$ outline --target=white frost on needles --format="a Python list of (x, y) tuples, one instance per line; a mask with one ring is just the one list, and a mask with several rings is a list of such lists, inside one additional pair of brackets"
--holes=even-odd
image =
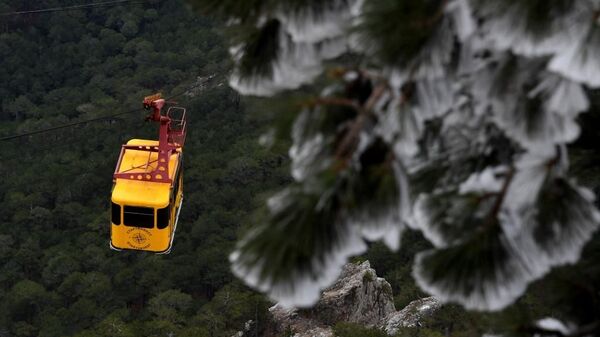
[(581, 20), (581, 6), (574, 5), (570, 12), (556, 17), (553, 23), (548, 24), (547, 30), (543, 35), (539, 35), (532, 33), (529, 25), (528, 19), (522, 12), (522, 4), (516, 3), (508, 5), (502, 4), (508, 8), (501, 9), (496, 5), (487, 6), (482, 9), (482, 14), (485, 18), (484, 24), (481, 28), (485, 33), (491, 47), (497, 50), (510, 50), (514, 53), (528, 57), (534, 57), (552, 54), (567, 49), (572, 48), (573, 39), (580, 36), (582, 28), (580, 24)]
[(543, 183), (546, 178), (547, 174), (548, 163), (552, 160), (556, 153), (554, 149), (550, 147), (543, 151), (528, 152), (522, 155), (516, 160), (515, 167), (515, 172), (512, 178), (505, 197), (503, 206), (505, 210), (511, 213), (517, 213), (526, 212), (531, 206), (532, 201), (536, 200), (538, 196)]
[[(229, 257), (232, 267), (233, 274), (244, 281), (248, 285), (268, 294), (270, 298), (287, 307), (307, 307), (315, 304), (322, 290), (335, 281), (349, 257), (363, 253), (367, 247), (361, 236), (357, 226), (336, 226), (337, 233), (335, 239), (319, 256), (314, 256), (310, 261), (309, 271), (300, 270), (295, 266), (291, 266), (291, 274), (275, 279), (268, 273), (271, 261), (268, 261), (255, 250), (244, 249), (245, 245), (261, 236), (269, 233), (274, 230), (285, 231), (290, 230), (285, 226), (291, 222), (289, 216), (284, 221), (283, 226), (264, 224), (254, 229), (237, 242), (236, 247)], [(287, 188), (268, 199), (268, 207), (271, 214), (278, 214), (287, 209), (296, 202), (292, 188)], [(315, 207), (315, 211), (319, 211), (323, 207), (322, 202), (325, 197), (322, 197)], [(292, 237), (286, 239), (288, 245), (298, 238)]]
[[(443, 302), (458, 302), (468, 309), (473, 310), (499, 310), (510, 304), (524, 292), (528, 283), (534, 279), (528, 265), (520, 258), (520, 254), (501, 235), (498, 239), (498, 245), (505, 255), (493, 254), (495, 260), (484, 263), (493, 263), (495, 269), (493, 274), (488, 274), (481, 270), (460, 269), (460, 266), (453, 266), (453, 270), (449, 270), (450, 265), (443, 266), (444, 272), (449, 271), (462, 275), (458, 281), (455, 277), (445, 278), (440, 274), (441, 270), (436, 270), (437, 274), (432, 274), (430, 270), (425, 267), (427, 259), (434, 258), (440, 251), (433, 249), (416, 254), (412, 274), (417, 284), (424, 290)], [(470, 256), (471, 261), (482, 256)]]
[(348, 222), (349, 226), (358, 228), (362, 237), (370, 241), (377, 241), (382, 240), (390, 250), (395, 251), (399, 250), (401, 236), (405, 226), (402, 223), (402, 219), (397, 208), (393, 207), (389, 207), (376, 214), (365, 212), (352, 215)]
[(414, 60), (410, 61), (405, 73), (412, 73), (412, 77), (416, 79), (442, 79), (450, 74), (448, 72), (448, 67), (451, 61), (454, 44), (454, 33), (452, 29), (451, 20), (445, 16), (441, 22), (440, 26), (436, 29), (430, 39), (415, 58)]
[[(281, 30), (279, 34), (279, 51), (277, 58), (271, 66), (272, 70), (270, 75), (264, 77), (260, 76), (242, 77), (237, 69), (235, 70), (230, 77), (229, 83), (232, 88), (245, 95), (268, 96), (272, 95), (282, 90), (295, 89), (311, 81), (322, 72), (322, 61), (328, 59), (336, 57), (343, 53), (346, 49), (344, 42), (339, 39), (335, 39), (325, 40), (315, 44), (303, 42), (299, 43), (294, 43), (285, 31)], [(239, 48), (231, 49), (234, 59), (241, 59), (243, 55), (243, 48)]]
[(585, 84), (594, 88), (600, 87), (600, 25), (593, 20), (600, 7), (597, 1), (583, 0), (573, 2), (564, 13), (555, 13), (549, 16), (553, 22), (547, 24), (545, 32), (532, 32), (528, 18), (522, 14), (522, 4), (518, 2), (508, 5), (504, 4), (505, 8), (499, 8), (497, 4), (484, 6), (480, 9), (481, 15), (486, 19), (480, 29), (491, 48), (500, 51), (510, 50), (517, 55), (528, 57), (550, 56), (551, 60), (548, 65), (548, 69), (574, 81)]
[(474, 173), (464, 182), (459, 187), (459, 194), (476, 193), (480, 194), (500, 192), (503, 184), (503, 177), (509, 168), (503, 166), (501, 167), (489, 167), (480, 172)]
[(475, 31), (476, 27), (475, 19), (472, 14), (472, 10), (469, 4), (468, 0), (456, 0), (449, 2), (445, 9), (450, 15), (453, 21), (454, 26), (459, 40), (463, 42), (469, 38)]
[(375, 112), (379, 120), (374, 130), (375, 134), (381, 137), (387, 142), (394, 145), (394, 151), (400, 158), (413, 156), (418, 151), (417, 141), (421, 135), (423, 127), (423, 120), (417, 113), (411, 103), (406, 100), (401, 94), (389, 95), (383, 95), (378, 103), (375, 107)]
[(569, 335), (569, 334), (573, 333), (573, 328), (569, 327), (559, 320), (555, 318), (551, 317), (546, 317), (537, 321), (536, 322), (536, 326), (541, 329), (546, 330), (549, 332), (558, 332), (565, 336)]
[[(278, 41), (279, 51), (277, 58), (272, 65), (272, 73), (268, 76), (254, 76), (247, 78), (241, 76), (235, 69), (230, 78), (229, 85), (243, 95), (270, 96), (282, 90), (296, 89), (304, 84), (309, 83), (323, 71), (323, 62), (337, 57), (348, 51), (351, 38), (348, 33), (354, 19), (360, 14), (362, 0), (354, 0), (348, 1), (337, 0), (323, 3), (321, 13), (309, 8), (295, 10), (283, 8), (277, 10), (275, 16), (281, 24)], [(239, 60), (242, 56), (241, 52), (242, 48), (239, 48), (232, 53), (234, 59)]]
[(573, 80), (587, 85), (593, 88), (600, 88), (600, 24), (593, 22), (591, 18), (588, 18), (588, 29), (577, 38), (575, 44), (557, 53), (550, 62), (548, 68), (553, 71)]
[[(550, 146), (573, 141), (579, 136), (580, 128), (576, 121), (578, 115), (589, 108), (589, 101), (581, 84), (572, 81), (556, 74), (545, 72), (540, 75), (538, 84), (524, 96), (519, 93), (510, 93), (496, 98), (493, 102), (496, 124), (504, 130), (506, 134), (520, 143), (524, 148), (536, 150)], [(525, 78), (522, 83), (516, 78), (516, 83), (525, 84)]]
[(323, 134), (319, 132), (309, 134), (305, 134), (311, 126), (310, 124), (315, 122), (313, 117), (314, 112), (308, 109), (304, 109), (296, 119), (292, 131), (292, 137), (293, 143), (289, 150), (289, 155), (291, 159), (291, 169), (292, 177), (297, 181), (302, 181), (308, 176), (320, 171), (328, 166), (332, 162), (327, 153), (327, 144), (328, 142)]
[(364, 239), (371, 241), (376, 241), (381, 240), (391, 251), (397, 251), (400, 247), (401, 236), (405, 228), (404, 219), (410, 215), (410, 207), (408, 178), (404, 169), (396, 162), (391, 165), (393, 165), (393, 172), (397, 187), (397, 198), (393, 203), (375, 211), (362, 210), (351, 214), (348, 218), (347, 223), (350, 227), (357, 227)]
[[(499, 9), (494, 1), (449, 0), (429, 35), (411, 60), (402, 60), (405, 67), (387, 66), (370, 70), (374, 85), (386, 83), (386, 91), (374, 105), (369, 126), (362, 129), (358, 149), (352, 158), (356, 161), (369, 142), (378, 137), (394, 150), (393, 162), (400, 195), (398, 204), (373, 212), (369, 209), (353, 213), (348, 208), (342, 211), (345, 223), (338, 239), (324, 255), (311, 262), (311, 273), (296, 269), (282, 281), (262, 277), (270, 262), (259, 256), (241, 256), (239, 248), (252, 237), (273, 228), (260, 227), (240, 241), (238, 248), (230, 257), (235, 275), (284, 304), (306, 306), (314, 304), (321, 290), (333, 282), (349, 256), (366, 251), (364, 240), (382, 240), (392, 249), (398, 248), (405, 217), (413, 216), (414, 224), (436, 248), (416, 255), (413, 273), (419, 286), (442, 300), (459, 302), (468, 308), (483, 310), (498, 310), (514, 302), (532, 281), (538, 279), (554, 266), (576, 262), (585, 244), (600, 225), (600, 214), (594, 206), (594, 197), (590, 190), (580, 187), (566, 176), (566, 158), (565, 144), (576, 139), (580, 133), (577, 117), (591, 106), (585, 88), (600, 88), (600, 19), (594, 17), (600, 7), (600, 0), (581, 0), (568, 5), (564, 12), (550, 13), (545, 29), (535, 31), (522, 11), (523, 3), (513, 2)], [(230, 84), (241, 93), (267, 96), (311, 82), (323, 72), (323, 63), (351, 51), (374, 61), (377, 39), (359, 40), (354, 30), (369, 13), (361, 13), (362, 0), (333, 0), (316, 6), (319, 11), (305, 10), (290, 12), (275, 8), (272, 12), (281, 23), (278, 39), (280, 48), (269, 77), (241, 78), (235, 70)], [(290, 152), (292, 176), (305, 187), (314, 183), (311, 178), (332, 164), (336, 134), (313, 129), (318, 118), (305, 110), (295, 122)], [(429, 154), (440, 153), (452, 163), (448, 166), (469, 165), (481, 155), (477, 171), (464, 175), (443, 177), (438, 184), (414, 201), (409, 199), (407, 175), (397, 168), (418, 163), (422, 169), (434, 164)], [(469, 266), (443, 264), (439, 270), (428, 270), (437, 254), (448, 252), (458, 259), (468, 257)], [(568, 331), (560, 322), (547, 319), (538, 322), (538, 326)], [(489, 249), (469, 240), (477, 233), (491, 245)], [(282, 194), (270, 201), (271, 212), (278, 203), (293, 199)], [(488, 155), (501, 164), (481, 170)], [(239, 62), (243, 48), (233, 48), (232, 53)], [(504, 197), (499, 197), (506, 179), (511, 179)], [(481, 268), (480, 256), (487, 257), (487, 265), (495, 268)], [(457, 160), (466, 152), (476, 154), (464, 160)], [(547, 200), (558, 206), (544, 210)], [(483, 253), (474, 257), (470, 248)], [(460, 269), (452, 275), (450, 266)], [(486, 235), (491, 228), (497, 236)], [(358, 73), (347, 72), (350, 79)]]
[(424, 79), (424, 80), (417, 81), (416, 86), (417, 108), (418, 112), (417, 113), (421, 119), (425, 121), (442, 116), (447, 113), (452, 109), (455, 102), (455, 96), (456, 91), (450, 80), (435, 79), (431, 80)]
[[(514, 221), (511, 227), (502, 227), (511, 242), (523, 253), (524, 259), (528, 261), (531, 269), (541, 268), (544, 272), (551, 267), (574, 263), (579, 260), (583, 247), (600, 225), (600, 214), (594, 205), (595, 198), (593, 193), (588, 189), (578, 186), (574, 182), (550, 172), (544, 175), (546, 178), (534, 199), (526, 201), (517, 212), (510, 210)], [(554, 203), (543, 209), (543, 205), (539, 205), (540, 201)]]
[(533, 98), (539, 95), (543, 101), (543, 105), (546, 111), (556, 113), (574, 119), (580, 113), (588, 110), (590, 105), (588, 98), (581, 84), (551, 73), (543, 74), (540, 82), (537, 87), (530, 91), (529, 98)]
[[(476, 210), (465, 209), (457, 196), (446, 207), (438, 201), (431, 202), (431, 196), (422, 195), (417, 201), (413, 218), (417, 226), (436, 248), (416, 255), (413, 273), (418, 285), (441, 300), (460, 303), (468, 309), (483, 310), (500, 310), (512, 303), (524, 293), (529, 283), (542, 277), (553, 267), (577, 262), (583, 248), (600, 225), (600, 214), (594, 205), (594, 195), (590, 190), (580, 187), (563, 176), (566, 170), (566, 164), (561, 158), (566, 152), (549, 149), (545, 154), (527, 153), (518, 159), (511, 179), (507, 167), (490, 167), (472, 175), (459, 187), (459, 192), (482, 195), (499, 192), (509, 178), (510, 184), (497, 215), (497, 224), (489, 221), (488, 213), (491, 209), (482, 200)], [(447, 256), (466, 260), (447, 271), (443, 262), (435, 262), (438, 258), (443, 260)], [(495, 267), (493, 273), (485, 268), (477, 268), (474, 261)], [(456, 231), (468, 231), (460, 240), (453, 239)], [(497, 234), (480, 234), (493, 229)], [(464, 212), (469, 212), (468, 220), (462, 219)]]
[(339, 0), (323, 1), (321, 11), (317, 12), (311, 8), (304, 8), (296, 11), (288, 9), (282, 9), (275, 15), (280, 21), (285, 29), (291, 36), (293, 41), (298, 43), (302, 42), (313, 43), (317, 43), (326, 39), (337, 38), (345, 36), (352, 23), (352, 19), (356, 16), (356, 7), (360, 1), (354, 0), (349, 1)]
[[(261, 277), (262, 272), (268, 267), (269, 261), (259, 257), (259, 262), (251, 266), (246, 263), (246, 258), (241, 258), (240, 250), (234, 250), (229, 257), (232, 267), (232, 271), (235, 276), (245, 281), (248, 285), (268, 294), (270, 298), (285, 307), (310, 307), (318, 301), (321, 291), (334, 282), (340, 275), (343, 265), (347, 262), (348, 258), (365, 252), (367, 247), (355, 227), (349, 227), (349, 231), (339, 238), (339, 244), (334, 245), (329, 252), (321, 259), (315, 258), (312, 264), (319, 272), (314, 274), (295, 271), (287, 277), (287, 282), (275, 282), (269, 277), (265, 278)], [(244, 243), (240, 241), (237, 246)]]

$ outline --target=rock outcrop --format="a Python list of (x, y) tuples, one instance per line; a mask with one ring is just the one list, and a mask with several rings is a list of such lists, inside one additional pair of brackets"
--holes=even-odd
[[(332, 326), (339, 322), (349, 322), (382, 329), (392, 336), (402, 327), (418, 327), (422, 319), (435, 313), (441, 306), (440, 302), (432, 297), (425, 298), (414, 301), (400, 311), (396, 311), (393, 300), (392, 288), (386, 280), (377, 276), (375, 270), (371, 268), (370, 263), (366, 261), (360, 264), (346, 264), (339, 278), (332, 286), (324, 290), (318, 303), (312, 309), (301, 309), (285, 308), (277, 304), (270, 308), (270, 321), (267, 326), (264, 336), (323, 337), (333, 337)], [(247, 335), (241, 330), (235, 337), (243, 337)]]
[(422, 319), (432, 315), (441, 308), (441, 302), (433, 297), (428, 297), (413, 301), (400, 311), (394, 312), (388, 315), (379, 327), (380, 328), (390, 335), (396, 334), (401, 327), (420, 327)]
[(284, 308), (276, 304), (276, 305), (268, 309), (272, 316), (271, 329), (270, 333), (274, 336), (281, 336), (281, 335), (297, 337), (333, 337), (333, 331), (331, 327), (324, 324), (317, 319), (310, 318), (313, 315), (307, 314), (299, 313), (297, 309)]
[(395, 312), (391, 285), (384, 279), (377, 277), (375, 270), (371, 268), (369, 261), (358, 264), (346, 264), (338, 280), (330, 287), (326, 289), (312, 311), (315, 316), (322, 322), (328, 325), (332, 325), (340, 321), (357, 323), (368, 326), (375, 326), (391, 313)]

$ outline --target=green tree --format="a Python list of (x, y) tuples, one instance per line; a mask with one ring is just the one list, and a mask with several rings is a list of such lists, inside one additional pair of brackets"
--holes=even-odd
[(192, 303), (192, 299), (190, 295), (181, 292), (180, 290), (171, 289), (161, 293), (149, 300), (149, 311), (156, 317), (161, 320), (167, 321), (174, 324), (183, 323), (186, 311), (190, 310)]
[(126, 21), (121, 28), (121, 33), (125, 36), (129, 38), (133, 37), (137, 34), (139, 30), (138, 25), (136, 22), (132, 21)]
[(6, 111), (7, 111), (15, 116), (15, 119), (20, 120), (24, 117), (31, 116), (38, 116), (38, 111), (35, 105), (25, 96), (21, 95), (12, 102), (7, 104)]
[(95, 329), (95, 333), (100, 336), (104, 336), (109, 337), (109, 336), (122, 337), (132, 337), (136, 336), (135, 331), (131, 326), (122, 321), (123, 320), (117, 316), (119, 315), (112, 315), (107, 317), (98, 324)]
[(238, 283), (234, 282), (225, 286), (217, 292), (212, 300), (202, 308), (194, 320), (198, 324), (206, 329), (210, 336), (230, 336), (241, 329), (248, 320), (252, 320), (258, 325), (259, 329), (264, 329), (267, 321), (267, 308), (271, 305), (262, 296), (242, 286)]
[(24, 280), (15, 284), (11, 289), (6, 298), (8, 307), (14, 322), (23, 321), (32, 322), (35, 317), (39, 314), (44, 304), (50, 299), (44, 287), (36, 282), (28, 280)]

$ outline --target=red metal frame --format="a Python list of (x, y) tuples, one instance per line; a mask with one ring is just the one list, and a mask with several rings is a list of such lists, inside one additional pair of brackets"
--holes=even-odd
[[(122, 145), (118, 161), (113, 176), (113, 180), (122, 179), (168, 183), (173, 183), (169, 176), (169, 160), (172, 154), (177, 152), (177, 150), (183, 147), (185, 141), (187, 125), (186, 120), (186, 109), (179, 107), (170, 107), (165, 115), (160, 113), (166, 102), (161, 98), (159, 93), (145, 98), (143, 104), (145, 109), (152, 109), (152, 113), (146, 117), (146, 120), (154, 121), (159, 123), (159, 142), (158, 146), (134, 145)], [(119, 171), (125, 150), (135, 150), (148, 152), (148, 160), (145, 164), (122, 171)], [(151, 172), (130, 172), (135, 169), (147, 169), (150, 165), (156, 163), (156, 167)], [(158, 158), (155, 160), (150, 160), (152, 152), (158, 152)]]

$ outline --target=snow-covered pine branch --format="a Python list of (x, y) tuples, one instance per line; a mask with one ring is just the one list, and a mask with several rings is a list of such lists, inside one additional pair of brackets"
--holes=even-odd
[[(437, 297), (480, 310), (499, 310), (515, 301), (532, 281), (540, 278), (554, 266), (577, 262), (582, 248), (600, 224), (592, 193), (569, 178), (566, 145), (579, 137), (577, 117), (589, 108), (588, 89), (600, 88), (600, 2), (596, 0), (522, 1), (494, 0), (369, 0), (285, 1), (247, 2), (247, 11), (229, 9), (232, 1), (224, 1), (224, 8), (207, 1), (227, 15), (229, 22), (252, 27), (232, 50), (236, 66), (229, 83), (242, 94), (268, 96), (310, 84), (324, 87), (296, 118), (291, 137), (292, 185), (270, 199), (270, 218), (241, 239), (231, 257), (234, 273), (249, 284), (290, 305), (308, 306), (315, 302), (320, 291), (334, 280), (345, 260), (366, 250), (364, 240), (382, 240), (397, 250), (400, 234), (406, 225), (422, 231), (435, 248), (417, 255), (413, 272), (419, 286)], [(323, 79), (323, 70), (337, 64), (349, 65), (347, 55), (359, 62), (332, 79)]]

